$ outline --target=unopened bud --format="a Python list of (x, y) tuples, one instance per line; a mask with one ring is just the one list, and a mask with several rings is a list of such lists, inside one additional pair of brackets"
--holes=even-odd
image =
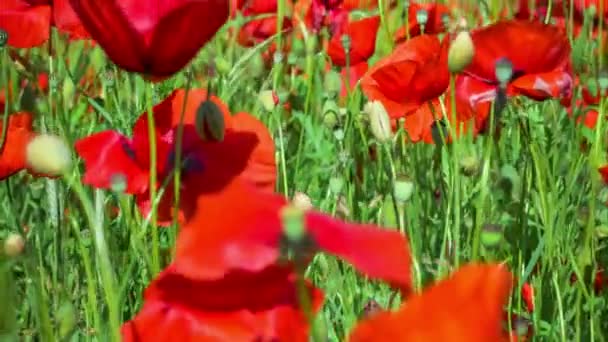
[(269, 112), (273, 111), (276, 106), (279, 102), (279, 99), (277, 95), (271, 90), (264, 90), (259, 93), (258, 99), (262, 105), (265, 110)]
[(344, 50), (347, 54), (350, 52), (351, 48), (351, 38), (349, 35), (345, 34), (344, 33), (341, 37), (341, 43)]
[(325, 74), (324, 79), (324, 83), (325, 91), (328, 93), (339, 93), (341, 89), (342, 85), (342, 81), (341, 76), (338, 72), (332, 70)]
[(331, 100), (327, 100), (324, 104), (322, 109), (323, 113), (323, 122), (328, 128), (333, 129), (338, 123), (338, 115), (339, 109), (338, 105), (335, 101)]
[(464, 70), (472, 61), (475, 53), (475, 49), (473, 41), (469, 32), (467, 31), (460, 31), (452, 42), (449, 49), (448, 54), (448, 68), (451, 73), (458, 73)]
[(497, 246), (502, 240), (503, 236), (502, 227), (497, 224), (484, 224), (482, 228), (481, 235), (481, 241), (484, 246), (491, 247)]
[(404, 203), (410, 200), (411, 196), (413, 195), (414, 189), (414, 184), (408, 177), (404, 176), (398, 176), (394, 182), (394, 187), (393, 192), (395, 199), (398, 203)]
[(28, 144), (26, 148), (26, 154), (27, 164), (30, 169), (37, 173), (52, 176), (58, 176), (68, 172), (71, 168), (72, 164), (72, 154), (70, 149), (66, 142), (60, 137), (48, 134), (42, 134), (33, 138)]
[(304, 222), (305, 217), (304, 210), (293, 205), (287, 205), (281, 209), (280, 213), (283, 227), (283, 231), (285, 235), (289, 241), (301, 241), (305, 237), (306, 233)]
[(218, 73), (222, 75), (225, 75), (229, 73), (231, 69), (231, 66), (228, 60), (220, 56), (216, 56), (214, 59), (215, 67)]
[(470, 177), (476, 175), (479, 171), (480, 164), (478, 158), (472, 155), (464, 157), (460, 161), (460, 166), (463, 173), (465, 175)]
[(513, 74), (513, 65), (509, 59), (503, 57), (497, 60), (495, 64), (495, 72), (496, 78), (500, 83), (503, 86), (507, 84), (510, 81)]
[(374, 100), (367, 103), (364, 107), (363, 111), (368, 115), (370, 127), (371, 131), (373, 135), (378, 141), (382, 143), (389, 142), (392, 138), (392, 131), (390, 121), (390, 119), (386, 110), (382, 103), (379, 101)]
[(426, 24), (428, 21), (428, 11), (424, 9), (418, 9), (416, 13), (416, 19), (419, 25), (426, 25)]
[(311, 200), (309, 196), (306, 194), (302, 192), (295, 192), (293, 197), (292, 200), (292, 204), (296, 207), (304, 211), (313, 209), (313, 205)]
[(212, 100), (204, 100), (197, 110), (195, 127), (198, 134), (201, 139), (209, 141), (221, 141), (224, 139), (225, 127), (224, 117), (221, 109)]
[(4, 251), (7, 256), (12, 257), (16, 257), (22, 254), (24, 250), (25, 246), (25, 242), (22, 236), (18, 234), (13, 233), (8, 236), (4, 243)]

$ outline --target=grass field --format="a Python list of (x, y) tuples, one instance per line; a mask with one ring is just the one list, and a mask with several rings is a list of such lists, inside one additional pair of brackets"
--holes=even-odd
[[(197, 39), (191, 29), (216, 20), (209, 13), (186, 31), (187, 12), (157, 51), (141, 50), (140, 66), (107, 57), (113, 46), (115, 56), (128, 54), (122, 28), (94, 31), (85, 6), (76, 11), (93, 39), (69, 39), (56, 18), (47, 40), (27, 48), (15, 48), (13, 16), (33, 9), (1, 9), (0, 27), (8, 36), (8, 44), (0, 49), (0, 106), (3, 112), (0, 155), (0, 259), (0, 341), (120, 341), (120, 328), (142, 310), (144, 291), (164, 268), (187, 259), (194, 262), (218, 249), (218, 264), (255, 271), (260, 241), (226, 237), (240, 225), (269, 225), (275, 221), (258, 219), (283, 197), (325, 213), (317, 222), (342, 221), (381, 226), (377, 230), (407, 237), (410, 260), (391, 260), (391, 247), (361, 241), (355, 233), (317, 241), (322, 252), (300, 264), (300, 244), (290, 245), (296, 271), (324, 292), (324, 302), (311, 325), (312, 340), (345, 341), (356, 324), (376, 310), (407, 309), (410, 295), (388, 284), (407, 272), (407, 290), (415, 294), (471, 263), (504, 264), (513, 276), (504, 296), (489, 294), (500, 282), (463, 276), (462, 285), (445, 288), (406, 322), (374, 326), (374, 337), (360, 341), (414, 340), (405, 331), (437, 329), (419, 341), (441, 341), (440, 335), (455, 341), (491, 341), (486, 333), (500, 325), (506, 339), (534, 341), (604, 341), (608, 339), (607, 275), (608, 192), (600, 170), (607, 161), (606, 121), (608, 78), (606, 66), (607, 2), (549, 1), (531, 8), (528, 18), (520, 6), (472, 1), (429, 2), (408, 12), (408, 1), (341, 2), (335, 6), (315, 0), (293, 6), (284, 0), (255, 0), (234, 12), (190, 62), (172, 72), (169, 55)], [(121, 337), (125, 340), (262, 341), (296, 341), (309, 334), (269, 332), (215, 337), (188, 335), (198, 316), (187, 316), (191, 323), (172, 323), (157, 317), (142, 321), (148, 337)], [(200, 291), (219, 303), (231, 302), (224, 288), (263, 297), (262, 285), (246, 279), (237, 285), (171, 285), (170, 293), (187, 292), (181, 302), (204, 311), (205, 302), (195, 299)], [(266, 128), (255, 127), (255, 133), (271, 136), (273, 141), (258, 141), (253, 153), (230, 135), (242, 129), (241, 111), (259, 120)], [(192, 119), (191, 129), (171, 127), (170, 145), (155, 127), (163, 125), (159, 110), (167, 117)], [(230, 188), (234, 178), (248, 184), (241, 196), (223, 197), (217, 188), (188, 198), (196, 187)], [(475, 54), (467, 60), (469, 44), (452, 54), (454, 38), (467, 24)], [(463, 82), (489, 70), (495, 80), (476, 93)], [(37, 135), (53, 134), (68, 144), (69, 154), (52, 139), (28, 150)], [(364, 18), (374, 18), (371, 28), (355, 31), (335, 29)], [(172, 167), (202, 157), (202, 172)], [(154, 107), (178, 90), (186, 97), (170, 103), (171, 109)], [(200, 150), (179, 151), (195, 135), (204, 141)], [(164, 202), (184, 210), (184, 217), (167, 217)], [(198, 227), (213, 226), (217, 235), (185, 235)], [(10, 123), (21, 114), (33, 119), (33, 129)], [(81, 140), (102, 131), (113, 130), (111, 139)], [(297, 311), (308, 315), (312, 307), (300, 295)], [(240, 247), (236, 257), (224, 253), (232, 241)], [(210, 203), (214, 216), (207, 221), (202, 203)], [(208, 1), (208, 13), (228, 4)], [(503, 311), (507, 313), (492, 321), (489, 313)], [(129, 138), (139, 133), (143, 140), (118, 138), (119, 134)], [(484, 31), (502, 19), (504, 26)], [(149, 199), (170, 198), (152, 206)], [(122, 143), (131, 146), (127, 152), (116, 147)], [(390, 268), (404, 262), (407, 269)], [(399, 334), (384, 332), (388, 325)]]

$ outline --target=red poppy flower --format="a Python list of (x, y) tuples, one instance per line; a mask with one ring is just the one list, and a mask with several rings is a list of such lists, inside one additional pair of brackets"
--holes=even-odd
[[(182, 341), (267, 341), (271, 340), (284, 341), (308, 341), (308, 319), (299, 305), (295, 274), (291, 265), (273, 265), (257, 272), (234, 270), (219, 279), (200, 280), (187, 278), (176, 271), (174, 263), (161, 273), (145, 291), (145, 303), (140, 312), (122, 327), (122, 337), (125, 342)], [(309, 294), (314, 314), (320, 309), (323, 299), (322, 293), (311, 285), (307, 284)]]
[(472, 265), (464, 266), (448, 279), (439, 282), (410, 299), (396, 312), (385, 312), (379, 313), (366, 320), (359, 322), (350, 335), (349, 342), (400, 341), (460, 341), (464, 342), (509, 341), (502, 327), (503, 306), (507, 303), (512, 281), (510, 273), (501, 265)]
[[(342, 3), (342, 8), (347, 11), (360, 10), (367, 10), (369, 11), (377, 9), (378, 4), (378, 0), (343, 0)], [(395, 5), (395, 1), (389, 1), (392, 3), (388, 5)]]
[(348, 21), (348, 13), (341, 5), (341, 0), (328, 0), (330, 1), (320, 0), (302, 0), (304, 1), (299, 1), (295, 4), (294, 13), (295, 26), (298, 28), (301, 22), (310, 30), (314, 33), (318, 33), (322, 28), (327, 27), (332, 37), (340, 31), (344, 26), (344, 22)]
[(528, 283), (527, 282), (523, 284), (521, 291), (521, 296), (525, 304), (526, 308), (527, 311), (531, 313), (533, 312), (535, 307), (534, 302), (534, 290), (532, 286)]
[(563, 31), (553, 26), (531, 21), (510, 20), (501, 22), (473, 31), (472, 36), (475, 47), (475, 54), (472, 62), (463, 73), (489, 84), (498, 85), (496, 74), (496, 62), (502, 58), (508, 59), (512, 64), (512, 71), (513, 75), (508, 85), (507, 92), (511, 96), (522, 95), (535, 100), (544, 100), (550, 98), (561, 98), (569, 101), (572, 95), (573, 81), (571, 69), (570, 53), (571, 49), (567, 38)]
[[(176, 246), (176, 271), (192, 279), (220, 279), (232, 269), (241, 269), (252, 272), (260, 271), (273, 264), (278, 260), (284, 240), (282, 217), (287, 201), (281, 196), (265, 192), (259, 192), (238, 178), (220, 188), (210, 191), (210, 183), (199, 177), (191, 181), (188, 187), (184, 189), (183, 198), (186, 221), (181, 230)], [(374, 226), (344, 223), (324, 214), (312, 211), (300, 212), (304, 231), (306, 237), (295, 243), (312, 242), (306, 246), (335, 255), (352, 264), (357, 269), (368, 276), (387, 281), (406, 292), (410, 290), (410, 256), (406, 238), (398, 232), (386, 230)], [(204, 260), (204, 268), (200, 265)]]
[(91, 0), (70, 0), (71, 5), (87, 30), (105, 51), (108, 56), (115, 64), (128, 71), (143, 73), (158, 78), (168, 77), (180, 70), (193, 58), (204, 44), (211, 39), (228, 18), (229, 2), (220, 0), (177, 0), (153, 1), (131, 0), (124, 1), (110, 0), (103, 1)]
[(426, 17), (427, 21), (424, 25), (424, 34), (437, 34), (445, 32), (447, 28), (446, 24), (449, 22), (450, 16), (450, 11), (447, 6), (433, 2), (432, 3), (422, 4), (411, 2), (408, 9), (408, 25), (400, 28), (395, 32), (395, 42), (400, 43), (406, 41), (409, 33), (409, 38), (421, 35), (423, 33), (421, 23), (417, 20), (421, 15)]
[[(207, 100), (207, 92), (201, 89), (192, 89), (188, 94), (184, 115), (183, 159), (186, 163), (182, 183), (187, 184), (189, 178), (205, 177), (214, 186), (220, 187), (231, 178), (238, 176), (267, 191), (274, 190), (276, 179), (276, 170), (274, 156), (274, 144), (270, 135), (264, 125), (255, 118), (246, 113), (241, 113), (231, 116), (227, 107), (219, 98), (212, 96), (208, 99), (218, 107), (224, 122), (223, 141), (204, 141), (199, 138), (194, 127), (197, 110), (203, 101)], [(99, 188), (111, 188), (113, 182), (122, 177), (126, 185), (125, 193), (137, 195), (138, 202), (145, 214), (149, 209), (148, 189), (149, 185), (150, 153), (147, 126), (147, 116), (144, 112), (135, 125), (133, 135), (130, 139), (115, 131), (104, 131), (79, 140), (75, 144), (76, 150), (85, 163), (84, 183)], [(161, 182), (172, 170), (175, 134), (184, 104), (186, 92), (182, 88), (175, 91), (153, 109), (157, 136), (157, 171)], [(160, 205), (170, 209), (172, 200), (170, 195), (171, 191), (167, 191)], [(221, 182), (211, 176), (210, 171), (217, 169)]]
[(370, 100), (378, 100), (382, 102), (391, 118), (400, 118), (411, 114), (423, 104), (440, 96), (448, 88), (449, 74), (447, 67), (447, 57), (448, 43), (445, 39), (442, 43), (437, 36), (429, 35), (423, 35), (411, 39), (399, 45), (392, 53), (375, 64), (364, 76), (361, 80), (361, 86), (364, 93)]
[(51, 25), (56, 26), (59, 31), (67, 33), (73, 39), (83, 39), (88, 38), (88, 34), (73, 11), (67, 0), (43, 0), (39, 1), (31, 0), (4, 0), (0, 5), (0, 28), (6, 31), (9, 38), (8, 45), (19, 48), (29, 48), (41, 45), (49, 39), (50, 29)]
[[(0, 180), (5, 179), (26, 168), (26, 147), (29, 142), (35, 135), (32, 129), (32, 116), (30, 113), (20, 112), (8, 116), (8, 125), (4, 141), (0, 140)], [(0, 117), (0, 136), (3, 129), (3, 119)]]
[(373, 16), (367, 18), (351, 22), (347, 22), (341, 34), (335, 34), (332, 38), (329, 43), (327, 52), (334, 64), (343, 68), (347, 63), (346, 52), (344, 49), (342, 41), (342, 35), (348, 35), (350, 38), (350, 49), (348, 54), (350, 66), (366, 61), (374, 54), (376, 42), (376, 35), (378, 31), (380, 20), (380, 16)]

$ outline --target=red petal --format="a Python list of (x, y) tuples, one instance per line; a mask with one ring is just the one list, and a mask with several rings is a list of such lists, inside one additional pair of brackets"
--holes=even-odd
[[(276, 339), (282, 341), (308, 341), (308, 323), (304, 314), (300, 311), (296, 293), (295, 278), (291, 266), (274, 266), (257, 273), (240, 272), (231, 274), (222, 279), (208, 282), (194, 281), (180, 276), (171, 265), (150, 285), (145, 294), (146, 302), (142, 310), (134, 319), (123, 326), (122, 332), (124, 341), (247, 341)], [(314, 311), (319, 311), (322, 301), (322, 293), (308, 284)]]
[(464, 266), (448, 279), (439, 282), (427, 289), (421, 294), (411, 298), (396, 312), (386, 312), (374, 315), (371, 319), (360, 322), (351, 334), (349, 341), (353, 342), (398, 341), (445, 341), (464, 342), (509, 341), (504, 335), (502, 325), (503, 307), (507, 301), (511, 286), (511, 274), (501, 265), (473, 265)]
[(599, 171), (604, 181), (604, 182), (608, 184), (608, 165), (607, 165), (599, 168)]
[(8, 36), (8, 45), (18, 48), (29, 48), (41, 45), (48, 40), (50, 32), (51, 14), (51, 10), (50, 6), (41, 6), (12, 8), (8, 8), (3, 5), (0, 14), (0, 28), (7, 32)]
[(146, 57), (150, 64), (148, 72), (157, 76), (169, 76), (182, 69), (215, 34), (227, 20), (229, 13), (229, 6), (228, 1), (220, 0), (207, 0), (203, 1), (186, 1), (181, 7), (177, 8), (163, 16), (154, 28), (154, 34), (146, 53)]
[[(8, 125), (4, 141), (0, 140), (0, 180), (5, 179), (18, 172), (26, 168), (26, 147), (31, 138), (35, 135), (32, 131), (32, 117), (31, 113), (21, 112), (8, 116)], [(3, 118), (0, 118), (0, 136), (3, 129)]]
[[(103, 49), (111, 60), (120, 67), (129, 71), (140, 72), (146, 71), (145, 58), (146, 49), (144, 41), (132, 25), (132, 20), (125, 11), (125, 8), (138, 2), (134, 0), (123, 1), (119, 4), (114, 0), (101, 1), (93, 0), (70, 0), (70, 4), (81, 21), (83, 26)], [(158, 13), (150, 8), (140, 12), (144, 13)], [(149, 1), (140, 1), (142, 5), (149, 4)]]
[[(212, 175), (206, 174), (204, 178), (199, 177), (190, 181), (183, 190), (181, 199), (187, 223), (183, 226), (178, 238), (175, 262), (177, 272), (192, 279), (207, 280), (221, 279), (232, 270), (260, 271), (277, 260), (279, 253), (277, 247), (281, 224), (277, 212), (286, 201), (280, 197), (262, 193), (252, 194), (253, 189), (248, 187), (239, 180), (235, 180), (227, 184), (217, 184)], [(250, 239), (252, 232), (260, 229), (271, 232), (269, 241)]]
[(409, 115), (422, 104), (439, 96), (446, 90), (449, 82), (449, 74), (447, 68), (447, 39), (442, 45), (436, 36), (423, 35), (414, 38), (400, 45), (389, 55), (374, 65), (361, 80), (362, 90), (369, 99), (381, 101), (392, 118), (397, 118)]
[[(350, 37), (351, 45), (349, 53), (349, 62), (351, 66), (355, 65), (361, 62), (365, 62), (374, 54), (376, 42), (376, 36), (380, 22), (380, 16), (374, 16), (348, 23), (344, 33)], [(338, 35), (334, 35), (330, 41), (327, 52), (335, 65), (344, 67), (346, 64), (346, 55), (342, 41), (342, 34)]]
[(573, 81), (570, 73), (559, 71), (546, 73), (525, 75), (516, 79), (509, 84), (510, 88), (510, 95), (523, 95), (535, 100), (540, 101), (550, 98), (569, 98), (572, 96), (573, 86)]
[(76, 153), (84, 160), (85, 166), (85, 173), (83, 179), (84, 183), (97, 188), (110, 189), (112, 186), (112, 181), (119, 175), (124, 177), (127, 185), (125, 193), (136, 194), (145, 192), (149, 186), (149, 176), (148, 169), (139, 165), (125, 148), (132, 148), (128, 139), (117, 132), (111, 131), (103, 131), (81, 139), (75, 142)]
[[(258, 189), (269, 192), (274, 192), (276, 185), (276, 176), (275, 145), (270, 133), (264, 124), (256, 118), (247, 113), (242, 112), (234, 115), (232, 119), (232, 131), (228, 132), (224, 140), (228, 143), (237, 136), (241, 136), (254, 134), (257, 139), (256, 145), (249, 155), (246, 167), (240, 175), (241, 178), (253, 185)], [(232, 152), (238, 155), (236, 147)]]
[(60, 31), (68, 33), (72, 39), (81, 39), (90, 38), (90, 36), (80, 21), (78, 17), (72, 8), (68, 0), (53, 0), (53, 10), (54, 24)]
[(518, 20), (508, 20), (499, 22), (472, 32), (472, 37), (475, 47), (475, 54), (472, 62), (466, 70), (468, 74), (489, 82), (497, 82), (495, 74), (495, 62), (501, 58), (507, 58), (513, 65), (514, 75), (521, 74), (526, 75), (543, 73), (555, 71), (564, 71), (569, 69), (571, 48), (564, 32), (555, 26), (547, 25), (538, 22)]
[(386, 281), (406, 291), (411, 290), (411, 273), (410, 269), (411, 259), (407, 239), (397, 231), (392, 231), (371, 225), (362, 225), (343, 222), (320, 213), (311, 212), (306, 215), (306, 227), (308, 232), (318, 246), (324, 251), (337, 256), (353, 265), (357, 270), (370, 277)]

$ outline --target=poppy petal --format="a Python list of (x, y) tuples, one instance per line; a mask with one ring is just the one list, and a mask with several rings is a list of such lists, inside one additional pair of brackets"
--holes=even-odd
[(400, 341), (460, 341), (465, 342), (508, 341), (502, 329), (503, 308), (509, 296), (512, 281), (511, 274), (501, 265), (473, 265), (464, 266), (448, 279), (439, 282), (410, 299), (396, 312), (385, 312), (377, 314), (357, 325), (350, 336), (349, 342)]
[(568, 98), (572, 96), (573, 86), (573, 80), (571, 74), (566, 72), (558, 71), (556, 72), (552, 72), (527, 75), (517, 78), (508, 85), (510, 85), (511, 95), (520, 94), (535, 100), (540, 101), (550, 98)]
[[(32, 117), (31, 113), (21, 112), (9, 116), (5, 139), (1, 143), (3, 143), (0, 149), (0, 180), (5, 179), (26, 168), (26, 147), (28, 143), (35, 135), (32, 131)], [(3, 128), (3, 122), (0, 118), (0, 135), (2, 134)]]
[(342, 35), (334, 35), (329, 43), (327, 52), (334, 64), (342, 67), (346, 66), (346, 53), (343, 46), (343, 34), (348, 35), (350, 39), (349, 63), (351, 66), (362, 62), (366, 62), (373, 54), (375, 50), (376, 40), (376, 36), (380, 23), (380, 16), (373, 16), (367, 18), (347, 23), (345, 30)]
[(18, 48), (32, 48), (43, 44), (48, 40), (50, 32), (51, 14), (51, 10), (50, 6), (34, 6), (17, 9), (3, 8), (0, 12), (0, 28), (7, 32), (8, 38), (7, 45)]
[(147, 53), (150, 63), (149, 67), (156, 76), (169, 76), (182, 69), (215, 34), (226, 21), (229, 14), (229, 2), (222, 0), (206, 0), (204, 1), (190, 1), (168, 13), (160, 20), (155, 28)]
[(115, 177), (122, 177), (126, 184), (125, 193), (136, 194), (145, 192), (149, 186), (149, 172), (146, 168), (142, 168), (135, 160), (135, 154), (129, 140), (120, 134), (114, 131), (103, 131), (76, 141), (75, 146), (76, 151), (80, 157), (84, 160), (85, 166), (85, 173), (83, 179), (83, 183), (97, 188), (108, 189), (112, 189), (112, 183), (118, 179)]

